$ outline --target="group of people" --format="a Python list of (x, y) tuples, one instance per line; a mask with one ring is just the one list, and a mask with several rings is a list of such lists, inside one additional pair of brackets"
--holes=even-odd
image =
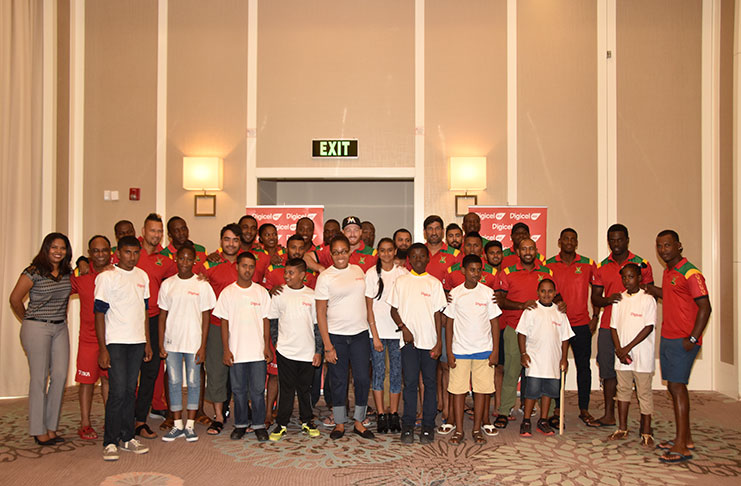
[[(639, 438), (644, 447), (664, 449), (659, 459), (670, 464), (692, 459), (687, 383), (711, 310), (702, 273), (684, 258), (678, 234), (668, 229), (656, 235), (656, 251), (666, 265), (661, 287), (655, 285), (649, 262), (629, 251), (628, 228), (616, 223), (607, 230), (610, 255), (599, 263), (577, 253), (579, 235), (572, 227), (561, 230), (557, 255), (545, 260), (524, 222), (512, 225), (510, 249), (481, 236), (479, 215), (469, 212), (461, 226), (431, 215), (424, 220), (424, 243), (412, 243), (411, 232), (403, 228), (375, 243), (375, 227), (354, 216), (325, 222), (322, 243), (316, 244), (312, 219), (302, 217), (284, 247), (278, 244), (277, 227), (248, 215), (220, 229), (220, 248), (211, 254), (191, 240), (185, 219), (176, 216), (167, 220), (168, 247), (161, 247), (165, 229), (158, 214), (147, 215), (138, 238), (130, 221), (119, 221), (114, 227), (116, 246), (104, 235), (94, 235), (73, 269), (69, 239), (59, 232), (47, 235), (37, 256), (21, 274), (9, 300), (21, 323), (21, 341), (30, 365), (29, 429), (37, 444), (47, 447), (65, 441), (57, 433), (68, 360), (67, 303), (72, 292), (80, 298), (80, 330), (76, 380), (80, 385), (81, 439), (98, 438), (89, 418), (94, 386), (100, 380), (105, 405), (104, 460), (118, 460), (120, 451), (147, 453), (149, 448), (135, 437), (156, 438), (146, 418), (167, 415), (170, 426), (162, 441), (197, 441), (196, 420), (209, 423), (207, 434), (220, 435), (228, 418), (233, 416), (232, 440), (253, 432), (258, 441), (279, 440), (286, 434), (296, 397), (302, 433), (312, 438), (321, 435), (312, 411), (322, 393), (332, 415), (323, 423), (331, 428), (330, 439), (344, 437), (346, 424), (362, 439), (374, 439), (366, 412), (371, 389), (377, 413), (376, 433), (399, 433), (402, 444), (431, 443), (439, 432), (455, 444), (464, 441), (465, 398), (473, 392), (473, 441), (483, 443), (514, 420), (519, 383), (522, 437), (532, 436), (531, 416), (540, 400), (536, 432), (551, 436), (560, 425), (560, 394), (571, 348), (577, 372), (579, 418), (589, 427), (617, 427), (608, 440), (628, 438), (628, 411), (634, 386), (640, 409)], [(660, 353), (661, 370), (674, 402), (676, 434), (673, 440), (654, 443), (651, 425), (657, 302), (663, 301)], [(595, 419), (590, 413), (592, 335), (598, 333), (597, 362), (604, 395), (604, 415)], [(354, 408), (348, 412), (348, 384), (354, 386)], [(203, 414), (203, 400), (214, 405), (211, 420)]]

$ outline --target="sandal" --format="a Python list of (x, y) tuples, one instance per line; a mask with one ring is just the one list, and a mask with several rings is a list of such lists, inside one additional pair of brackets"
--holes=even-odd
[(446, 435), (452, 432), (456, 429), (456, 425), (447, 423), (443, 423), (438, 427), (437, 432), (442, 435)]
[[(558, 430), (560, 425), (560, 419), (558, 415), (554, 415), (548, 419), (548, 423), (553, 429)], [(565, 425), (564, 428), (565, 430)]]
[(80, 427), (77, 432), (80, 438), (86, 440), (95, 440), (99, 438), (95, 430), (90, 426)]
[(479, 430), (475, 430), (473, 431), (472, 432), (472, 437), (475, 443), (478, 444), (482, 444), (486, 443), (486, 439), (484, 437), (483, 433)]
[(617, 425), (616, 423), (605, 423), (600, 419), (595, 419), (585, 425), (592, 427), (613, 427)]
[(207, 430), (207, 434), (210, 435), (218, 435), (222, 432), (224, 425), (223, 423), (219, 421), (213, 420), (209, 426)]
[[(157, 434), (154, 433), (148, 425), (145, 423), (140, 425), (135, 428), (135, 434), (143, 438), (148, 439), (153, 439), (157, 438)], [(142, 431), (145, 431), (147, 435), (143, 434)]]
[[(672, 448), (674, 446), (674, 442), (673, 440), (669, 440), (660, 443), (656, 445), (656, 449), (664, 450), (668, 450)], [(695, 446), (694, 444), (692, 445), (687, 445), (686, 448), (691, 451), (695, 451)]]
[(608, 436), (608, 440), (614, 441), (615, 440), (622, 440), (627, 438), (629, 434), (630, 433), (626, 430), (620, 430), (618, 429)]
[(665, 454), (659, 457), (660, 462), (669, 464), (682, 463), (688, 461), (693, 458), (693, 455), (691, 454), (684, 455), (676, 452), (667, 451)]
[(497, 436), (499, 432), (498, 431), (494, 425), (489, 424), (485, 424), (481, 426), (481, 431), (488, 436)]
[(585, 425), (589, 426), (596, 420), (592, 415), (587, 412), (588, 413), (580, 414), (578, 419), (582, 420)]
[(641, 434), (641, 440), (640, 442), (642, 447), (653, 449), (655, 444), (654, 440), (651, 434)]
[(452, 444), (459, 444), (463, 442), (464, 442), (464, 434), (462, 431), (456, 430), (448, 441)]
[(494, 422), (494, 426), (499, 429), (505, 429), (507, 426), (509, 422), (509, 418), (507, 416), (499, 414), (496, 418)]
[(195, 422), (204, 425), (208, 426), (212, 423), (212, 419), (210, 419), (207, 415), (203, 414), (204, 415), (199, 415), (195, 420)]

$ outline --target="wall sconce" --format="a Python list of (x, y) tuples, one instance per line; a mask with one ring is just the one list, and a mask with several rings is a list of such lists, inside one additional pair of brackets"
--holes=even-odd
[(465, 216), (469, 211), (468, 207), (477, 204), (477, 195), (468, 195), (468, 191), (477, 191), (486, 189), (486, 157), (482, 156), (476, 156), (472, 157), (450, 157), (450, 191), (465, 191), (464, 195), (455, 195), (456, 211), (456, 216)]
[(194, 206), (194, 212), (195, 216), (215, 216), (216, 195), (207, 195), (205, 191), (220, 191), (223, 187), (223, 160), (218, 157), (183, 157), (183, 188), (187, 190), (192, 190), (203, 191), (203, 195), (195, 195)]

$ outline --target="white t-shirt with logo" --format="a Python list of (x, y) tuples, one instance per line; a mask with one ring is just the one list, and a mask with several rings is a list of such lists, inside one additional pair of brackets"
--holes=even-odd
[(438, 311), (442, 312), (447, 302), (441, 282), (426, 272), (420, 275), (413, 273), (408, 273), (397, 278), (388, 301), (391, 306), (397, 308), (402, 321), (412, 334), (414, 338), (414, 345), (417, 349), (430, 350), (437, 344), (437, 336), (434, 315)]
[(305, 285), (300, 289), (293, 289), (285, 285), (282, 293), (272, 296), (268, 318), (273, 319), (278, 319), (278, 334), (276, 350), (283, 356), (294, 361), (311, 362), (315, 353), (315, 339), (314, 328), (316, 321), (315, 292)]
[(560, 361), (562, 357), (562, 343), (575, 335), (572, 330), (566, 314), (560, 312), (555, 303), (547, 307), (537, 301), (537, 307), (523, 312), (516, 329), (517, 333), (527, 336), (526, 343), (526, 352), (530, 358), (529, 368), (526, 368), (526, 375), (530, 377), (554, 379), (560, 379)]
[(94, 296), (95, 300), (106, 303), (110, 306), (105, 314), (105, 336), (106, 344), (138, 344), (146, 342), (145, 325), (147, 318), (147, 311), (145, 305), (145, 299), (149, 299), (149, 279), (145, 271), (137, 267), (127, 271), (115, 265), (113, 270), (101, 272), (96, 278)]
[(163, 343), (166, 352), (196, 353), (201, 345), (202, 336), (203, 312), (215, 308), (216, 298), (211, 286), (207, 281), (199, 279), (194, 275), (187, 279), (182, 279), (177, 274), (163, 281), (158, 298), (158, 305), (160, 309), (168, 312)]
[(491, 353), (493, 349), (493, 340), (490, 320), (501, 315), (501, 310), (493, 301), (493, 289), (478, 282), (474, 289), (467, 289), (464, 283), (451, 290), (450, 295), (452, 299), (445, 310), (445, 315), (453, 320), (453, 340), (451, 348), (454, 355), (470, 355), (485, 352)]
[(375, 266), (370, 268), (366, 273), (365, 279), (366, 287), (365, 297), (373, 299), (373, 313), (375, 318), (376, 326), (380, 339), (398, 339), (400, 334), (397, 330), (397, 326), (391, 317), (390, 313), (391, 307), (387, 301), (392, 291), (396, 279), (400, 276), (410, 272), (404, 267), (394, 265), (391, 271), (381, 270), (381, 277), (384, 284), (384, 288), (380, 299), (375, 298), (379, 287), (379, 280), (377, 271)]
[[(631, 296), (627, 291), (622, 292), (622, 300), (612, 305), (612, 311), (610, 327), (617, 330), (621, 346), (626, 346), (647, 326), (655, 326), (657, 314), (657, 307), (655, 299), (644, 291), (640, 290)], [(632, 371), (650, 373), (655, 372), (655, 339), (656, 333), (652, 331), (646, 338), (635, 346), (629, 353), (633, 363), (626, 365), (615, 359), (615, 370)]]
[(345, 268), (339, 269), (333, 265), (321, 272), (318, 277), (315, 288), (315, 300), (328, 300), (327, 312), (328, 330), (330, 334), (352, 336), (368, 330), (367, 313), (365, 301), (365, 276), (362, 269), (358, 265), (350, 264)]
[(259, 284), (254, 283), (245, 289), (234, 282), (225, 288), (218, 297), (217, 302), (212, 314), (219, 318), (228, 320), (229, 328), (229, 350), (233, 353), (233, 363), (264, 361), (264, 323), (263, 319), (267, 317), (270, 305), (270, 299), (268, 291)]

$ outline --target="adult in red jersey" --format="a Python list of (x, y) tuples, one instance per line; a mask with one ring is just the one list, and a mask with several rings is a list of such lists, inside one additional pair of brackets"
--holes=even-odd
[(196, 244), (189, 240), (189, 229), (185, 220), (181, 217), (177, 216), (172, 216), (167, 223), (167, 232), (170, 242), (167, 247), (162, 250), (162, 254), (175, 261), (177, 250), (187, 242), (191, 243), (195, 250), (195, 262), (193, 269), (193, 274), (201, 274), (204, 270), (203, 265), (207, 259), (207, 253), (205, 248), (201, 245)]
[(397, 251), (401, 250), (406, 252), (412, 244), (412, 236), (409, 230), (405, 228), (400, 228), (395, 231), (393, 235), (394, 244), (395, 244)]
[(662, 379), (667, 381), (674, 407), (676, 434), (674, 440), (660, 443), (658, 447), (666, 451), (660, 458), (661, 462), (670, 463), (683, 462), (692, 458), (691, 452), (696, 448), (691, 435), (689, 416), (690, 408), (687, 386), (692, 366), (702, 343), (702, 335), (707, 325), (712, 310), (703, 274), (682, 255), (683, 248), (677, 233), (671, 229), (659, 232), (656, 241), (657, 252), (666, 264), (662, 280), (662, 287), (650, 289), (655, 296), (663, 299), (663, 317), (660, 346), (660, 361), (662, 373)]
[[(157, 436), (147, 424), (147, 419), (154, 394), (155, 385), (158, 375), (163, 372), (159, 355), (159, 314), (160, 310), (157, 304), (159, 289), (163, 280), (177, 273), (177, 268), (174, 261), (159, 253), (163, 250), (161, 243), (164, 232), (162, 219), (158, 214), (150, 213), (145, 219), (140, 240), (142, 246), (140, 256), (136, 266), (145, 271), (149, 278), (149, 289), (150, 297), (148, 309), (149, 327), (152, 350), (152, 357), (150, 361), (142, 361), (140, 372), (139, 385), (135, 407), (135, 434), (145, 438), (153, 438)], [(164, 417), (166, 405), (162, 409), (158, 408)]]
[(340, 223), (334, 219), (330, 219), (325, 222), (323, 230), (323, 246), (329, 246), (332, 239), (336, 236), (341, 233), (341, 228)]
[(648, 261), (630, 252), (628, 248), (629, 244), (628, 228), (621, 224), (614, 224), (608, 228), (607, 237), (611, 252), (610, 255), (598, 264), (593, 276), (591, 300), (593, 307), (604, 309), (598, 334), (598, 350), (597, 361), (602, 382), (605, 405), (604, 415), (598, 419), (586, 424), (593, 427), (612, 426), (616, 424), (614, 412), (617, 383), (617, 379), (614, 367), (615, 351), (610, 328), (612, 304), (621, 300), (621, 293), (625, 290), (620, 273), (621, 268), (629, 263), (634, 263), (641, 268), (641, 285), (653, 286), (653, 276), (651, 267)]
[[(297, 221), (295, 234), (301, 237), (304, 242), (304, 251), (302, 255), (308, 252), (319, 250), (321, 246), (314, 244), (314, 235), (315, 225), (312, 219), (306, 217), (302, 217)], [(282, 263), (285, 263), (286, 259), (284, 258)]]
[(282, 262), (284, 254), (283, 250), (278, 243), (278, 236), (277, 227), (271, 223), (264, 223), (259, 228), (258, 233), (260, 245), (253, 248), (252, 251), (257, 260), (255, 271), (252, 278), (253, 282), (261, 284), (263, 283), (266, 270), (272, 264), (278, 264)]
[[(135, 228), (132, 222), (128, 220), (119, 220), (114, 226), (114, 233), (116, 242), (125, 236), (136, 236)], [(115, 252), (115, 247), (111, 249)]]
[[(361, 220), (355, 216), (348, 216), (342, 220), (342, 232), (349, 242), (351, 254), (350, 253), (349, 263), (360, 267), (365, 272), (370, 268), (374, 266), (376, 262), (376, 250), (372, 247), (366, 246), (361, 237), (362, 233)], [(329, 246), (324, 246), (322, 250), (312, 255), (311, 262), (307, 264), (311, 270), (320, 272), (333, 265), (333, 261)]]
[[(214, 411), (214, 419), (206, 432), (210, 435), (218, 435), (223, 429), (225, 419), (224, 410), (224, 403), (228, 399), (227, 384), (229, 369), (223, 362), (223, 347), (221, 331), (221, 319), (212, 315), (206, 345), (206, 387), (204, 399), (213, 403)], [(209, 261), (205, 264), (207, 276), (217, 298), (223, 290), (237, 280), (237, 270), (236, 259), (240, 251), (242, 228), (235, 222), (222, 227), (220, 234), (221, 251), (219, 255), (220, 260), (216, 262)]]
[(423, 224), (424, 230), (424, 236), (429, 253), (429, 262), (426, 269), (427, 273), (433, 276), (443, 283), (449, 267), (453, 265), (460, 254), (459, 250), (449, 247), (444, 241), (444, 226), (443, 221), (438, 215), (430, 215), (425, 219)]
[[(243, 215), (239, 220), (238, 225), (241, 231), (239, 235), (240, 239), (239, 243), (240, 245), (239, 252), (246, 251), (253, 251), (260, 248), (259, 244), (255, 241), (258, 231), (258, 224), (256, 218), (252, 215)], [(221, 255), (223, 248), (218, 248), (217, 250), (209, 254), (207, 258), (208, 262), (217, 263), (222, 261)]]
[(566, 303), (568, 320), (575, 335), (569, 340), (574, 356), (577, 373), (577, 381), (580, 418), (584, 423), (588, 425), (595, 420), (588, 411), (591, 387), (591, 370), (590, 365), (592, 342), (592, 336), (597, 328), (599, 317), (599, 308), (590, 315), (588, 306), (592, 281), (596, 266), (592, 259), (575, 253), (578, 247), (578, 233), (572, 228), (566, 228), (561, 231), (558, 242), (560, 252), (546, 261), (546, 265), (553, 273), (559, 296)]
[[(479, 214), (472, 212), (470, 212), (464, 216), (462, 224), (462, 229), (464, 234), (466, 235), (470, 233), (481, 233), (481, 220)], [(482, 237), (482, 247), (486, 245), (490, 241), (487, 239)]]
[[(481, 277), (480, 282), (493, 290), (499, 290), (499, 278), (495, 269), (482, 257), (483, 253), (482, 238), (477, 232), (466, 233), (464, 238), (463, 251), (463, 256), (472, 255), (480, 257), (482, 264)], [(465, 282), (465, 277), (461, 258), (459, 262), (454, 264), (448, 268), (447, 273), (443, 282), (444, 289), (446, 293)]]
[[(524, 310), (536, 308), (538, 295), (537, 290), (538, 284), (543, 278), (552, 278), (552, 272), (539, 261), (536, 243), (530, 237), (519, 241), (517, 249), (519, 260), (517, 264), (504, 268), (500, 278), (500, 290), (504, 294), (499, 303), (503, 311), (500, 321), (500, 327), (503, 331), (505, 360), (499, 411), (494, 424), (497, 428), (504, 428), (508, 425), (510, 411), (515, 405), (517, 390), (517, 382), (522, 370), (518, 340), (516, 333), (517, 325)], [(525, 387), (524, 378), (520, 389)]]
[[(506, 268), (515, 265), (519, 262), (519, 256), (517, 252), (519, 245), (522, 240), (531, 238), (530, 229), (528, 225), (522, 222), (518, 222), (513, 225), (511, 232), (512, 247), (504, 249), (503, 252), (502, 268)], [(536, 253), (536, 258), (541, 264), (545, 264), (545, 257), (539, 253)]]
[(367, 247), (374, 247), (375, 239), (375, 234), (376, 232), (375, 227), (372, 222), (368, 221), (363, 221), (361, 225), (362, 234), (361, 238)]
[(81, 274), (78, 268), (74, 271), (71, 281), (72, 293), (77, 293), (80, 300), (80, 330), (75, 381), (80, 384), (79, 393), (79, 398), (81, 421), (78, 433), (81, 439), (92, 440), (99, 438), (96, 432), (92, 427), (90, 417), (94, 387), (99, 378), (101, 382), (101, 395), (105, 406), (107, 400), (109, 388), (107, 372), (99, 367), (98, 362), (99, 347), (95, 326), (94, 299), (95, 280), (98, 274), (107, 268), (111, 260), (111, 244), (107, 237), (100, 235), (95, 235), (88, 241), (89, 271), (85, 274)]
[[(281, 292), (285, 283), (284, 274), (286, 261), (295, 258), (303, 259), (305, 252), (305, 240), (301, 235), (295, 234), (288, 238), (286, 246), (286, 258), (281, 264), (271, 265), (267, 269), (263, 285), (270, 291), (271, 296)], [(314, 289), (316, 281), (317, 274), (307, 268), (303, 283), (309, 288)]]

